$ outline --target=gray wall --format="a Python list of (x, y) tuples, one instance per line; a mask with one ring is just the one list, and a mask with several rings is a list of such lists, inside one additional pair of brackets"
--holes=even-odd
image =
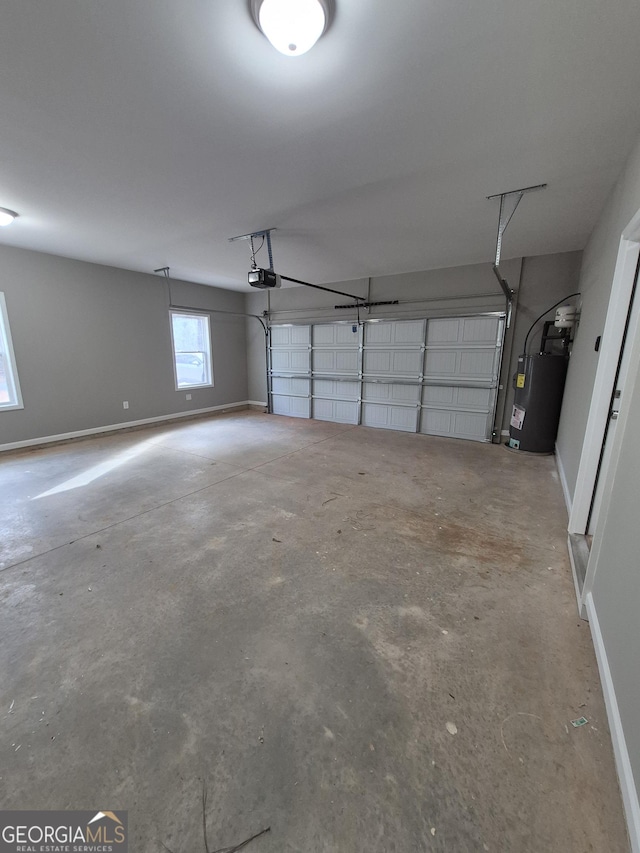
[[(162, 276), (128, 271), (0, 245), (0, 291), (5, 293), (24, 405), (24, 410), (0, 411), (0, 445), (20, 441), (239, 402), (247, 401), (245, 318), (211, 314), (214, 381), (214, 388), (189, 390), (193, 399), (186, 401), (186, 391), (175, 391), (168, 309), (167, 283)], [(172, 280), (173, 302), (192, 308), (244, 311), (243, 294)], [(130, 408), (124, 411), (122, 401), (129, 400)]]
[(638, 492), (640, 481), (640, 451), (637, 425), (640, 421), (640, 385), (638, 367), (640, 356), (640, 341), (636, 341), (635, 364), (628, 377), (630, 393), (622, 402), (621, 415), (616, 434), (619, 453), (615, 469), (610, 473), (613, 480), (610, 498), (603, 507), (604, 521), (598, 525), (596, 536), (600, 538), (598, 560), (592, 595), (612, 677), (626, 743), (637, 790), (640, 780), (640, 666), (638, 662), (640, 651), (640, 573), (636, 530), (638, 525)]
[[(504, 311), (504, 298), (492, 270), (491, 264), (487, 263), (331, 284), (327, 286), (376, 300), (399, 299), (404, 305), (372, 308), (370, 314), (362, 313), (361, 317), (387, 317), (440, 316), (477, 311)], [(503, 428), (508, 428), (513, 391), (510, 378), (514, 371), (527, 328), (540, 313), (563, 296), (576, 290), (581, 260), (581, 251), (554, 255), (505, 261), (501, 269), (512, 288), (518, 291), (518, 304), (515, 321), (505, 343), (508, 357), (504, 362), (502, 380), (505, 387), (499, 402), (499, 410), (504, 406)], [(285, 288), (279, 290), (250, 294), (247, 298), (247, 310), (258, 314), (270, 306), (273, 322), (321, 322), (357, 319), (354, 309), (335, 311), (333, 305), (349, 302), (345, 298), (303, 287)], [(264, 336), (256, 320), (251, 320), (247, 327), (248, 347), (249, 399), (258, 402), (266, 402)]]
[(574, 493), (599, 355), (594, 349), (595, 339), (603, 332), (620, 239), (623, 231), (640, 206), (640, 143), (634, 149), (621, 176), (612, 193), (585, 249), (579, 286), (582, 296), (581, 317), (569, 368), (557, 443), (557, 449), (561, 460), (570, 494)]
[[(640, 448), (637, 425), (640, 421), (640, 341), (636, 338), (632, 346), (631, 364), (621, 403), (621, 410), (615, 437), (612, 463), (605, 487), (605, 499), (594, 538), (593, 549), (596, 567), (592, 591), (593, 601), (611, 674), (636, 787), (640, 784), (640, 681), (638, 660), (640, 653), (640, 576), (637, 539), (638, 513), (638, 492), (640, 480)], [(623, 231), (640, 207), (640, 143), (639, 139), (585, 249), (580, 287), (584, 296), (581, 323), (570, 366), (557, 448), (569, 483), (573, 493), (584, 438), (598, 358), (593, 348), (595, 339), (603, 330), (620, 239)]]

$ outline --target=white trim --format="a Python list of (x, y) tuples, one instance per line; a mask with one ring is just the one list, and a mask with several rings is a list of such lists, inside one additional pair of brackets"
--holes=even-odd
[(8, 358), (8, 373), (7, 377), (10, 395), (15, 398), (12, 403), (0, 405), (0, 411), (8, 411), (24, 409), (23, 400), (19, 380), (15, 355), (12, 339), (6, 301), (4, 293), (0, 291), (0, 321), (2, 325), (1, 335), (3, 330), (7, 349), (6, 354)]
[(570, 533), (585, 533), (592, 500), (600, 454), (607, 421), (612, 388), (615, 378), (640, 248), (640, 209), (624, 230), (620, 242), (602, 338), (603, 345), (596, 371), (587, 424), (581, 454), (568, 529)]
[(267, 404), (268, 405), (266, 401), (247, 401), (247, 405), (261, 407), (267, 407)]
[(572, 510), (572, 496), (568, 484), (562, 461), (557, 444), (556, 443), (555, 452), (556, 465), (558, 472), (563, 492), (565, 502), (569, 516), (571, 516)]
[[(211, 321), (210, 314), (204, 311), (179, 309), (169, 308), (174, 378), (175, 390), (178, 391), (189, 390), (201, 388), (214, 388), (214, 382), (211, 330)], [(206, 329), (208, 350), (209, 372), (210, 381), (206, 383), (200, 383), (193, 385), (179, 385), (178, 381), (176, 357), (177, 357), (174, 335), (173, 320), (174, 315), (195, 318), (202, 318), (206, 319)]]
[(249, 400), (216, 406), (164, 415), (133, 421), (102, 426), (83, 430), (7, 443), (0, 445), (0, 452), (58, 442), (95, 435), (107, 432), (112, 432), (165, 421), (170, 421), (188, 417), (217, 412), (224, 412), (228, 410), (245, 408), (250, 404)]
[(611, 672), (592, 594), (588, 593), (585, 602), (603, 690), (613, 747), (632, 853), (640, 853), (640, 804), (628, 752)]

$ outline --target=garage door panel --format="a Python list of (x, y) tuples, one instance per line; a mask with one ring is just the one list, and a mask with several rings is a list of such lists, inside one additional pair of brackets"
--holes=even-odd
[(461, 334), (461, 342), (476, 344), (481, 343), (491, 346), (495, 346), (498, 334), (499, 317), (485, 317), (463, 318)]
[(461, 351), (460, 355), (459, 370), (461, 376), (479, 378), (479, 379), (494, 378), (495, 349), (473, 349)]
[(345, 401), (325, 399), (313, 399), (312, 418), (316, 419), (341, 423), (358, 424), (358, 403), (353, 401)]
[(367, 401), (390, 403), (400, 403), (416, 405), (420, 399), (420, 387), (418, 386), (393, 384), (389, 383), (369, 383), (365, 382), (363, 388), (363, 399)]
[(412, 432), (416, 432), (417, 428), (417, 417), (418, 409), (411, 407), (396, 407), (389, 405), (382, 405), (371, 403), (363, 403), (362, 410), (362, 423), (367, 426)]
[(431, 410), (423, 409), (422, 414), (420, 428), (420, 432), (427, 434), (446, 435), (451, 435), (453, 412), (442, 410)]
[(311, 326), (272, 326), (270, 337), (272, 347), (284, 347), (309, 346), (311, 342)]
[(493, 403), (494, 390), (489, 388), (457, 388), (457, 404), (462, 407), (486, 409), (488, 413), (492, 409)]
[(355, 333), (352, 325), (343, 324), (322, 324), (313, 326), (313, 347), (353, 347), (358, 348), (359, 344), (359, 337), (357, 324)]
[(358, 381), (339, 381), (320, 379), (313, 379), (313, 396), (331, 399), (344, 399), (357, 401), (360, 393), (360, 385)]
[(423, 390), (423, 402), (425, 405), (440, 406), (450, 406), (454, 405), (456, 398), (456, 393), (457, 389), (451, 386), (425, 386)]
[(468, 413), (453, 411), (423, 409), (420, 429), (420, 433), (480, 441), (486, 441), (487, 432), (490, 427), (487, 414), (479, 413)]
[(495, 347), (491, 349), (478, 348), (451, 350), (428, 349), (425, 362), (425, 377), (432, 379), (444, 377), (456, 378), (461, 381), (465, 379), (471, 379), (483, 381), (491, 381), (495, 380), (496, 360), (496, 352)]
[(457, 375), (459, 365), (457, 352), (445, 350), (441, 351), (435, 350), (428, 350), (426, 354), (425, 365), (425, 377), (452, 377)]
[(496, 392), (495, 388), (472, 388), (456, 386), (424, 386), (422, 400), (422, 412), (420, 422), (420, 432), (425, 433), (487, 442), (492, 426), (493, 408)]
[(494, 390), (489, 388), (467, 388), (451, 386), (425, 386), (423, 393), (423, 406), (430, 408), (453, 408), (470, 411), (480, 411), (488, 414), (492, 408)]
[(332, 350), (314, 349), (312, 356), (312, 365), (315, 372), (335, 374), (358, 374), (358, 363), (359, 353), (357, 349), (353, 350)]
[(429, 346), (460, 346), (478, 344), (485, 344), (489, 346), (495, 346), (498, 335), (500, 318), (493, 316), (476, 316), (478, 317), (455, 318), (449, 318), (429, 320), (427, 332)]
[(460, 335), (460, 320), (456, 319), (439, 319), (428, 321), (428, 341), (429, 345), (438, 345), (445, 344), (454, 345), (458, 343)]
[(369, 351), (365, 349), (363, 364), (364, 373), (369, 375), (417, 378), (421, 375), (423, 356), (421, 351), (415, 350), (373, 350)]
[(291, 350), (283, 349), (281, 350), (272, 350), (271, 356), (272, 370), (276, 372), (310, 373), (310, 352), (307, 350)]
[(274, 394), (283, 395), (300, 396), (309, 397), (309, 380), (296, 378), (282, 377), (273, 377), (272, 382), (272, 390)]
[(311, 412), (310, 399), (301, 397), (285, 396), (274, 394), (272, 396), (272, 409), (274, 414), (284, 415), (293, 417), (310, 418)]
[(414, 321), (386, 321), (366, 324), (365, 329), (365, 346), (373, 347), (378, 346), (420, 346), (424, 345), (425, 325), (426, 321), (422, 320)]
[(456, 412), (454, 419), (454, 436), (474, 440), (486, 440), (487, 431), (490, 427), (487, 414), (477, 414)]

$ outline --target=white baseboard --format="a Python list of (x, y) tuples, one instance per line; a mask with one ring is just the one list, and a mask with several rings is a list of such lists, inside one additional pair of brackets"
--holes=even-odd
[(245, 408), (251, 404), (248, 400), (234, 403), (170, 414), (128, 422), (107, 425), (83, 430), (7, 443), (0, 445), (0, 452), (31, 447), (101, 434), (107, 432), (111, 432), (145, 426), (151, 424), (176, 420), (205, 414)]
[(555, 458), (558, 471), (568, 514), (570, 517), (571, 513), (573, 500), (567, 481), (564, 469), (557, 445), (555, 446)]
[(632, 853), (640, 853), (640, 804), (631, 766), (611, 672), (592, 594), (588, 593), (586, 597), (586, 605), (604, 696), (616, 763)]
[(262, 407), (267, 407), (267, 402), (255, 401), (247, 401), (247, 405), (251, 406)]

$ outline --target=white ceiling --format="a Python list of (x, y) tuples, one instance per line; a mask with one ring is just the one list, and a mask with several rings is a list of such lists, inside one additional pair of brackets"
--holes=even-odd
[(247, 290), (248, 244), (228, 244), (228, 237), (269, 227), (278, 229), (273, 238), (275, 268), (281, 273), (319, 283), (492, 260), (499, 206), (486, 195), (546, 181), (548, 189), (525, 197), (506, 234), (503, 258), (581, 249), (640, 129), (640, 3), (627, 0), (337, 0), (337, 15), (328, 33), (309, 54), (295, 59), (277, 54), (253, 24), (245, 0), (0, 0), (0, 205), (17, 210), (21, 218), (0, 233), (2, 243), (143, 271), (169, 265), (172, 277)]

